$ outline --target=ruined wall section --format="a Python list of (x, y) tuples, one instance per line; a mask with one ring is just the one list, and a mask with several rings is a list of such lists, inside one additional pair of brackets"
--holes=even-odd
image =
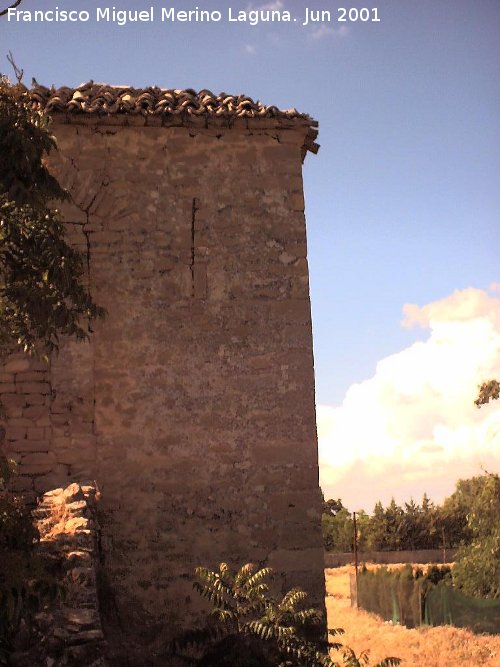
[[(3, 350), (0, 356), (0, 427), (6, 431), (0, 446), (3, 454), (16, 463), (16, 474), (12, 477), (9, 486), (13, 492), (24, 494), (28, 502), (34, 502), (39, 495), (55, 486), (92, 477), (95, 473), (94, 401), (93, 390), (93, 350), (90, 342), (76, 345), (62, 345), (60, 352), (45, 360), (42, 349), (39, 355), (30, 357), (22, 353)], [(78, 223), (70, 222), (66, 224), (67, 241), (86, 254), (87, 244), (83, 231), (83, 220), (87, 219), (74, 207), (65, 206), (66, 212), (70, 213), (69, 219), (77, 219)], [(84, 281), (88, 275), (87, 266)]]
[(281, 576), (284, 588), (299, 584), (311, 592), (313, 603), (322, 604), (324, 593), (314, 403), (312, 345), (301, 165), (302, 130), (267, 128), (264, 121), (250, 128), (142, 127), (82, 120), (55, 126), (60, 150), (52, 162), (57, 176), (73, 195), (74, 204), (63, 211), (74, 242), (85, 251), (89, 268), (89, 283), (94, 299), (109, 312), (105, 322), (97, 323), (90, 344), (69, 343), (52, 362), (50, 426), (52, 434), (49, 456), (57, 473), (95, 478), (101, 490), (100, 519), (106, 571), (113, 584), (123, 620), (148, 612), (151, 625), (188, 623), (198, 608), (191, 586), (193, 568), (198, 565), (216, 566), (222, 559), (236, 565), (249, 561), (271, 564)]
[(21, 353), (8, 354), (4, 351), (0, 358), (0, 399), (2, 410), (0, 417), (1, 431), (6, 430), (1, 448), (9, 460), (14, 460), (22, 474), (13, 478), (11, 484), (13, 491), (25, 494), (30, 500), (34, 500), (37, 494), (49, 488), (53, 477), (65, 476), (66, 471), (57, 462), (51, 445), (52, 435), (50, 412), (51, 399), (50, 364), (44, 361), (30, 358)]

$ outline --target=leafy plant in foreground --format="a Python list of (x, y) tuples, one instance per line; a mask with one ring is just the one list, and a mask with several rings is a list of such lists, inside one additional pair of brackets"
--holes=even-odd
[[(213, 608), (205, 628), (189, 632), (172, 643), (175, 651), (195, 647), (202, 650), (201, 657), (186, 658), (186, 663), (200, 667), (328, 667), (355, 667), (368, 664), (368, 652), (363, 653), (358, 658), (352, 650), (337, 642), (329, 642), (323, 635), (323, 615), (317, 609), (304, 607), (307, 594), (299, 588), (293, 588), (280, 599), (273, 598), (269, 593), (268, 578), (272, 573), (271, 568), (258, 568), (250, 563), (243, 565), (234, 575), (226, 563), (221, 563), (217, 572), (201, 567), (195, 569), (199, 580), (194, 583), (195, 590), (212, 604)], [(387, 658), (375, 667), (390, 667), (401, 664), (398, 658)], [(338, 662), (329, 655), (329, 651), (340, 653), (342, 663)], [(333, 637), (343, 634), (343, 629), (328, 630)]]
[[(38, 534), (33, 524), (31, 514), (22, 499), (6, 492), (6, 485), (11, 475), (15, 473), (14, 467), (4, 457), (0, 457), (0, 666), (9, 664), (9, 656), (13, 649), (17, 634), (23, 622), (28, 630), (35, 614), (40, 608), (43, 602), (53, 598), (58, 593), (53, 575), (48, 571), (48, 564), (35, 550)], [(3, 432), (0, 427), (0, 439)]]
[(57, 211), (52, 208), (55, 202), (69, 199), (68, 193), (64, 191), (48, 170), (45, 160), (46, 155), (57, 146), (50, 130), (50, 118), (32, 107), (26, 88), (20, 83), (21, 71), (17, 85), (13, 85), (4, 77), (0, 76), (0, 343), (4, 346), (13, 344), (28, 352), (32, 352), (40, 340), (48, 351), (58, 348), (60, 335), (67, 335), (84, 340), (88, 334), (81, 320), (89, 321), (104, 315), (103, 309), (96, 305), (83, 282), (85, 268), (83, 255), (69, 246), (64, 237), (64, 228)]

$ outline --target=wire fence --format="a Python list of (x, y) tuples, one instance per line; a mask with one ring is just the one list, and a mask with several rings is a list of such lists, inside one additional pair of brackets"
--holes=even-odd
[(400, 570), (390, 571), (385, 567), (373, 571), (364, 569), (358, 573), (357, 590), (355, 575), (351, 575), (351, 604), (381, 616), (384, 620), (414, 628), (423, 625), (452, 625), (456, 627), (467, 628), (477, 633), (500, 634), (500, 599), (479, 599), (466, 596), (452, 587), (449, 579), (434, 583), (417, 571), (416, 576), (410, 565)]

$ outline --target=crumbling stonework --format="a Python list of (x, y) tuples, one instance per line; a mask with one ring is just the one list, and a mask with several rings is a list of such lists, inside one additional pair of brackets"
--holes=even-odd
[(57, 595), (34, 617), (34, 627), (30, 628), (29, 645), (23, 648), (21, 628), (17, 649), (10, 657), (11, 667), (106, 667), (104, 637), (102, 630), (97, 591), (97, 571), (99, 566), (98, 543), (98, 525), (96, 521), (96, 487), (92, 484), (79, 485), (74, 482), (65, 489), (59, 488), (46, 493), (33, 513), (40, 536), (40, 541), (37, 548), (54, 573)]
[(200, 604), (192, 595), (192, 574), (196, 565), (216, 566), (223, 559), (237, 566), (249, 560), (274, 567), (285, 589), (298, 585), (310, 592), (312, 602), (323, 606), (324, 588), (316, 439), (312, 345), (301, 159), (311, 144), (311, 118), (296, 113), (245, 111), (246, 106), (205, 107), (201, 115), (169, 111), (157, 100), (152, 112), (136, 97), (110, 89), (106, 109), (87, 92), (65, 91), (63, 103), (48, 92), (44, 102), (52, 114), (60, 152), (51, 156), (51, 168), (73, 199), (62, 210), (69, 240), (85, 254), (90, 288), (95, 301), (107, 309), (107, 320), (97, 323), (88, 343), (66, 342), (48, 366), (16, 356), (8, 359), (0, 376), (0, 391), (8, 411), (7, 452), (20, 463), (19, 489), (39, 492), (83, 478), (97, 479), (102, 495), (99, 512), (105, 572), (114, 590), (121, 620), (130, 630), (165, 627), (172, 633), (195, 618)]

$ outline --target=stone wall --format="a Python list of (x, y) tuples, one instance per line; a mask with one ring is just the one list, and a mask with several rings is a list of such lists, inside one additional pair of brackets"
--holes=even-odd
[(24, 493), (33, 501), (38, 493), (46, 490), (51, 487), (49, 476), (64, 477), (65, 472), (56, 460), (52, 444), (50, 364), (21, 354), (4, 355), (0, 357), (0, 401), (7, 418), (5, 432), (4, 453), (18, 465), (23, 474), (12, 479), (12, 491)]
[(105, 321), (96, 323), (89, 344), (66, 343), (48, 367), (16, 357), (5, 362), (1, 388), (9, 412), (8, 451), (20, 462), (20, 487), (39, 491), (82, 478), (96, 479), (103, 493), (100, 511), (105, 570), (114, 590), (121, 620), (132, 629), (168, 627), (171, 633), (197, 616), (200, 603), (192, 593), (192, 572), (197, 565), (215, 566), (224, 560), (236, 565), (251, 561), (274, 566), (283, 589), (298, 585), (310, 591), (312, 603), (323, 606), (324, 590), (315, 418), (312, 345), (302, 177), (303, 127), (278, 128), (265, 122), (229, 127), (146, 127), (142, 118), (54, 116), (59, 152), (51, 158), (52, 169), (74, 200), (62, 209), (70, 241), (85, 253), (89, 285), (95, 300), (109, 311)]

